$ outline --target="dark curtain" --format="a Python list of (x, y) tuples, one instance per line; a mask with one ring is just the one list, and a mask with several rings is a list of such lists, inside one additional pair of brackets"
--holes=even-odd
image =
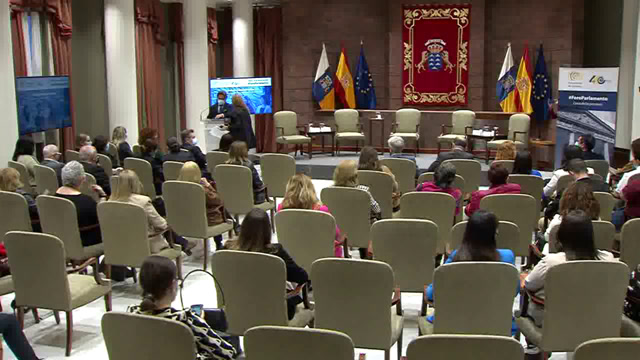
[(222, 50), (223, 60), (222, 69), (222, 77), (233, 77), (233, 41), (232, 22), (233, 20), (231, 8), (225, 8), (222, 12), (221, 20), (222, 26), (218, 28), (219, 40)]
[(209, 78), (214, 78), (217, 76), (216, 65), (216, 48), (218, 41), (218, 28), (216, 16), (216, 8), (207, 8), (208, 22), (208, 68)]
[(21, 18), (23, 11), (16, 7), (12, 6), (11, 11), (11, 17), (10, 21), (11, 25), (12, 41), (14, 65), (14, 72), (17, 77), (27, 75), (27, 61), (26, 46), (24, 42), (24, 32)]
[(169, 14), (170, 40), (176, 44), (176, 54), (178, 78), (178, 97), (180, 116), (180, 130), (186, 129), (186, 111), (185, 88), (184, 50), (184, 28), (183, 5), (182, 3), (169, 3)]
[[(254, 33), (255, 45), (254, 50), (255, 72), (255, 76), (260, 77), (272, 77), (273, 109), (273, 113), (282, 110), (283, 104), (283, 98), (282, 85), (283, 81), (282, 74), (282, 12), (281, 8), (259, 8), (254, 10)], [(255, 125), (256, 123), (257, 152), (275, 152), (276, 148), (274, 119), (272, 114), (265, 114), (263, 115), (256, 115)]]

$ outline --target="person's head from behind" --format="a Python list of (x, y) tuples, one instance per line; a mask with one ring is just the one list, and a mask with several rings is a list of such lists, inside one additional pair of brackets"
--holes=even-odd
[(526, 151), (521, 151), (517, 152), (514, 163), (512, 174), (516, 174), (531, 175), (533, 168), (533, 164), (532, 157), (530, 152), (525, 150)]
[(575, 210), (581, 210), (591, 217), (591, 219), (597, 220), (600, 215), (600, 205), (596, 198), (594, 197), (592, 188), (590, 184), (582, 182), (573, 182), (564, 192), (560, 200), (559, 215), (563, 217)]
[(140, 130), (138, 141), (139, 145), (145, 147), (149, 139), (150, 140), (157, 146), (158, 136), (158, 132), (156, 129), (148, 128), (144, 128)]
[(388, 141), (388, 145), (391, 150), (392, 155), (393, 154), (398, 154), (403, 152), (405, 145), (404, 139), (402, 137), (396, 136), (392, 136)]
[(231, 134), (227, 133), (220, 138), (219, 149), (219, 151), (224, 152), (229, 152), (230, 147), (234, 140), (233, 136)]
[(43, 158), (45, 159), (59, 161), (62, 155), (59, 151), (58, 147), (57, 146), (53, 144), (48, 144), (50, 145), (46, 145), (43, 149)]
[(10, 192), (15, 192), (24, 186), (20, 179), (20, 173), (16, 169), (10, 168), (4, 168), (0, 170), (0, 190)]
[(223, 91), (220, 91), (217, 93), (218, 105), (224, 105), (226, 101), (227, 97), (227, 93)]
[(176, 297), (178, 289), (177, 274), (177, 268), (173, 261), (165, 257), (152, 255), (146, 258), (141, 266), (139, 278), (141, 287), (143, 292), (143, 299), (140, 305), (140, 310), (144, 312), (155, 310), (160, 306), (165, 306), (173, 301)]
[(579, 139), (579, 143), (582, 150), (586, 152), (590, 152), (594, 149), (596, 144), (596, 140), (594, 136), (591, 134), (585, 134), (587, 135), (582, 135)]
[(239, 237), (233, 244), (232, 249), (235, 250), (262, 252), (266, 250), (271, 242), (271, 238), (272, 234), (270, 221), (267, 213), (261, 209), (252, 209), (245, 217), (242, 223)]
[(195, 138), (196, 140), (195, 132), (193, 129), (186, 129), (181, 132), (181, 140), (183, 144), (188, 144), (193, 145), (194, 143)]
[(150, 138), (145, 141), (143, 146), (141, 148), (142, 153), (145, 154), (150, 154), (154, 153), (157, 149), (157, 140), (154, 140)]
[(85, 180), (85, 176), (84, 167), (77, 161), (71, 161), (65, 165), (62, 169), (61, 173), (62, 185), (68, 187), (78, 190), (80, 189), (80, 187)]
[(124, 170), (120, 172), (116, 188), (112, 189), (112, 194), (110, 198), (111, 201), (126, 201), (134, 194), (143, 194), (143, 186), (135, 172), (131, 170)]
[(96, 148), (91, 145), (87, 145), (80, 148), (79, 153), (79, 160), (82, 162), (86, 162), (94, 164), (97, 163), (97, 152)]
[(374, 171), (380, 170), (380, 166), (378, 156), (378, 152), (374, 148), (369, 146), (365, 146), (361, 151), (358, 164), (358, 169), (361, 170), (376, 170)]
[(588, 176), (588, 169), (586, 164), (584, 160), (580, 159), (573, 159), (568, 162), (566, 169), (569, 173), (571, 175), (576, 179), (580, 179)]
[(557, 241), (560, 248), (566, 254), (567, 260), (597, 260), (597, 251), (595, 246), (592, 220), (588, 214), (581, 210), (573, 210), (563, 217), (557, 233)]
[(508, 169), (501, 164), (496, 162), (492, 163), (488, 172), (488, 179), (492, 187), (506, 184), (509, 174)]
[(17, 162), (18, 157), (23, 155), (27, 155), (32, 156), (34, 152), (35, 148), (35, 144), (31, 137), (23, 136), (18, 139), (16, 143), (14, 154), (12, 160)]
[(311, 179), (309, 176), (300, 173), (293, 176), (288, 180), (284, 197), (282, 204), (282, 209), (303, 209), (312, 210), (315, 205), (319, 203), (315, 189)]
[(235, 94), (232, 98), (232, 104), (234, 108), (243, 109), (247, 111), (248, 111), (248, 109), (243, 98), (239, 94)]
[(563, 167), (566, 171), (566, 168), (569, 162), (574, 159), (583, 159), (583, 153), (582, 149), (578, 146), (574, 145), (567, 145), (564, 150), (564, 154)]
[(638, 138), (633, 141), (631, 145), (632, 149), (633, 158), (636, 163), (640, 163), (640, 138)]
[(516, 157), (516, 146), (514, 142), (509, 140), (507, 140), (498, 146), (498, 147), (496, 155), (496, 160), (514, 160)]
[(79, 149), (83, 147), (83, 146), (90, 145), (92, 144), (90, 136), (86, 134), (81, 134), (83, 133), (76, 135), (76, 148)]
[(178, 181), (190, 182), (195, 183), (199, 183), (201, 179), (201, 171), (197, 163), (192, 161), (188, 161), (182, 167), (179, 174)]
[(333, 176), (334, 186), (351, 187), (356, 187), (358, 184), (357, 161), (353, 160), (344, 160), (338, 164), (335, 169)]
[(108, 145), (108, 140), (105, 136), (101, 135), (97, 135), (93, 140), (93, 141), (92, 145), (97, 149), (95, 150), (99, 153), (105, 153)]
[(169, 137), (167, 140), (167, 147), (170, 153), (180, 153), (181, 149), (181, 146), (179, 142), (178, 141), (177, 137)]
[(496, 238), (496, 233), (499, 223), (497, 218), (493, 213), (483, 210), (478, 210), (472, 214), (467, 223), (461, 245), (454, 257), (453, 261), (498, 261), (500, 258), (497, 251)]
[(437, 168), (434, 174), (434, 184), (442, 189), (446, 189), (450, 187), (453, 183), (456, 177), (456, 170), (455, 165), (449, 162), (444, 162)]
[(454, 150), (458, 150), (463, 151), (466, 149), (467, 143), (465, 140), (461, 139), (455, 139), (453, 143), (453, 146)]
[(231, 145), (229, 149), (229, 159), (226, 163), (233, 164), (242, 164), (248, 160), (248, 149), (247, 144), (243, 141), (234, 141)]
[(118, 126), (113, 129), (112, 136), (112, 142), (117, 145), (121, 143), (126, 141), (127, 137), (127, 131), (125, 127), (121, 126)]

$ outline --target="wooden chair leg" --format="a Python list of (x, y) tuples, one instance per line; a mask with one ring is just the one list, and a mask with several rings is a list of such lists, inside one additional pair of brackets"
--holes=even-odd
[(490, 151), (488, 145), (487, 141), (486, 143), (485, 141), (486, 158), (485, 163), (487, 164), (489, 163), (490, 155)]
[(23, 329), (24, 327), (24, 308), (22, 307), (17, 307), (17, 318), (20, 325), (20, 328)]
[(36, 324), (38, 324), (40, 323), (40, 319), (37, 308), (33, 308), (32, 311), (35, 321)]
[(112, 310), (112, 292), (110, 291), (109, 293), (104, 296), (105, 302), (105, 308), (107, 312), (113, 311)]
[(133, 277), (133, 282), (136, 283), (137, 283), (137, 271), (135, 267), (133, 269), (132, 267)]
[(438, 142), (437, 147), (437, 155), (439, 155), (441, 151), (441, 144), (442, 143)]
[[(274, 213), (274, 209), (271, 209), (270, 212), (271, 219), (271, 223), (272, 233), (275, 233), (275, 228)], [(274, 201), (275, 203), (275, 200)]]
[(72, 347), (73, 324), (73, 322), (72, 311), (67, 311), (66, 313), (67, 329), (67, 335), (66, 352), (66, 356), (69, 357), (71, 353)]
[(106, 278), (110, 280), (111, 278), (111, 265), (105, 263), (105, 274)]
[(176, 259), (177, 274), (178, 278), (178, 279), (182, 280), (183, 279), (182, 264), (182, 256), (178, 256)]
[(207, 270), (209, 253), (209, 240), (210, 239), (206, 238), (204, 240), (204, 261), (203, 268), (205, 271)]
[(59, 311), (54, 310), (53, 313), (56, 323), (57, 324), (59, 325), (61, 321), (60, 322), (60, 318)]
[(399, 359), (400, 360), (402, 358), (403, 342), (403, 329), (401, 329), (401, 332), (397, 342), (397, 359)]
[(386, 349), (384, 352), (384, 356), (385, 360), (390, 360), (390, 349)]
[(308, 147), (308, 151), (309, 159), (312, 159), (312, 142), (309, 142)]

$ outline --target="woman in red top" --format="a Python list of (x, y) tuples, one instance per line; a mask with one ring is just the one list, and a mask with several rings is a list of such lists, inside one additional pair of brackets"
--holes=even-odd
[(433, 182), (426, 182), (418, 185), (415, 191), (430, 192), (439, 192), (446, 193), (454, 197), (456, 204), (455, 216), (460, 213), (461, 201), (462, 194), (461, 190), (453, 187), (452, 186), (456, 176), (456, 168), (452, 163), (444, 162), (435, 170)]
[(507, 181), (509, 175), (509, 171), (501, 163), (493, 163), (488, 172), (488, 179), (490, 183), (490, 188), (487, 190), (480, 190), (472, 193), (470, 202), (465, 209), (465, 213), (470, 216), (479, 209), (480, 202), (485, 196), (497, 194), (521, 194), (521, 188), (519, 184), (508, 184)]

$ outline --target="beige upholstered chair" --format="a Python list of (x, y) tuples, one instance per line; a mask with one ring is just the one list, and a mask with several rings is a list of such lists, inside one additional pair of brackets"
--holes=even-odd
[(166, 181), (173, 181), (178, 179), (181, 170), (184, 164), (185, 163), (173, 161), (165, 161), (163, 164), (163, 173)]
[(574, 357), (575, 360), (595, 360), (611, 358), (613, 356), (619, 360), (633, 360), (637, 358), (640, 353), (640, 338), (615, 338), (609, 338), (593, 340), (588, 341), (578, 346), (575, 352)]
[[(197, 359), (193, 331), (186, 325), (177, 321), (159, 317), (119, 312), (112, 312), (104, 315), (101, 320), (103, 337), (110, 360), (152, 359), (157, 360), (192, 359)], [(158, 342), (159, 338), (167, 340)]]
[(346, 335), (336, 331), (307, 328), (303, 329), (277, 326), (260, 326), (249, 329), (244, 336), (245, 351), (248, 360), (281, 360), (296, 359), (303, 355), (306, 360), (353, 360), (355, 355), (353, 341)]
[(401, 193), (411, 192), (415, 190), (416, 186), (415, 178), (416, 174), (416, 163), (408, 159), (390, 158), (384, 158), (380, 160), (380, 164), (388, 167), (394, 175), (398, 184), (398, 188)]
[(591, 168), (593, 169), (595, 174), (600, 175), (602, 178), (605, 182), (609, 173), (609, 169), (610, 167), (608, 161), (604, 160), (585, 160), (585, 162), (586, 166)]
[[(421, 174), (418, 180), (418, 185), (423, 183), (426, 182), (433, 182), (434, 180), (434, 173), (432, 172), (427, 172)], [(461, 190), (465, 189), (465, 179), (461, 176), (457, 174), (452, 185), (455, 188), (457, 188)]]
[(155, 200), (156, 196), (156, 190), (155, 190), (153, 174), (151, 165), (147, 160), (129, 157), (124, 160), (124, 169), (133, 170), (137, 175), (143, 186), (144, 195), (148, 196), (151, 200)]
[(109, 178), (113, 176), (113, 164), (111, 160), (108, 156), (101, 154), (97, 154), (97, 165), (99, 165), (104, 170), (106, 174)]
[(600, 216), (601, 220), (608, 221), (612, 221), (612, 213), (616, 203), (616, 199), (609, 193), (605, 192), (593, 192), (593, 194), (600, 206)]
[(491, 164), (500, 164), (505, 168), (508, 170), (509, 174), (511, 174), (513, 170), (514, 166), (515, 160), (495, 160), (491, 162), (493, 163)]
[(293, 145), (296, 147), (296, 153), (299, 146), (306, 144), (308, 144), (308, 150), (309, 158), (313, 157), (311, 149), (312, 145), (311, 138), (305, 135), (300, 135), (300, 129), (305, 130), (305, 126), (298, 126), (296, 113), (292, 111), (278, 111), (273, 116), (275, 125), (277, 149), (276, 152), (280, 152), (282, 146)]
[(335, 135), (336, 149), (339, 154), (340, 148), (340, 142), (344, 140), (356, 141), (356, 152), (358, 152), (358, 145), (360, 141), (364, 144), (366, 138), (363, 132), (362, 127), (359, 121), (359, 114), (357, 110), (351, 109), (341, 109), (335, 111), (334, 115), (335, 119), (336, 133)]
[(394, 276), (392, 268), (387, 264), (382, 262), (345, 259), (322, 259), (315, 261), (312, 267), (311, 278), (314, 289), (316, 320), (314, 325), (318, 328), (329, 329), (345, 333), (352, 339), (356, 347), (385, 350), (385, 360), (390, 360), (390, 348), (397, 342), (398, 360), (402, 356), (402, 334), (404, 319), (400, 300), (396, 304), (396, 310), (391, 307), (391, 297), (394, 287)]
[[(520, 238), (519, 229), (516, 224), (508, 221), (499, 221), (498, 233), (496, 235), (496, 244), (498, 249), (509, 249), (516, 253), (516, 249)], [(449, 245), (449, 249), (454, 250), (459, 248), (462, 242), (468, 221), (464, 221), (458, 223), (451, 228), (451, 241)]]
[(407, 349), (407, 360), (420, 360), (424, 359), (437, 360), (524, 360), (524, 350), (521, 344), (512, 338), (501, 336), (475, 335), (430, 335), (419, 337), (410, 343)]
[(567, 188), (574, 182), (575, 182), (575, 178), (571, 175), (565, 175), (561, 177), (560, 177), (557, 182), (556, 193), (559, 194), (563, 192)]
[(132, 146), (132, 150), (133, 154), (137, 156), (141, 154), (141, 146), (138, 144), (133, 144)]
[(270, 195), (275, 198), (280, 197), (284, 197), (286, 190), (286, 185), (290, 178), (296, 174), (296, 167), (295, 160), (292, 156), (283, 154), (265, 154), (260, 158), (261, 173), (263, 181), (269, 190)]
[(42, 195), (36, 198), (36, 202), (43, 233), (49, 234), (55, 236), (63, 242), (65, 251), (66, 259), (78, 264), (92, 257), (98, 257), (104, 254), (104, 247), (102, 243), (86, 247), (83, 246), (80, 233), (77, 210), (74, 203), (70, 200), (64, 198), (53, 196)]
[(545, 352), (572, 352), (583, 342), (595, 339), (621, 336), (622, 312), (626, 290), (629, 280), (629, 269), (624, 263), (599, 261), (571, 261), (554, 266), (548, 270), (544, 285), (545, 301), (543, 328), (537, 327), (531, 318), (525, 317), (516, 317), (517, 324), (528, 343), (534, 344)]
[(398, 136), (404, 139), (413, 139), (415, 142), (415, 154), (417, 155), (419, 151), (420, 127), (421, 114), (419, 110), (407, 108), (408, 109), (399, 109), (395, 115), (395, 121), (392, 126), (392, 131), (390, 137)]
[(55, 170), (49, 167), (40, 165), (35, 165), (34, 169), (36, 184), (36, 190), (38, 194), (55, 194), (55, 193), (59, 187), (57, 175)]
[[(163, 196), (165, 203), (167, 218), (167, 222), (174, 231), (182, 236), (204, 239), (204, 270), (207, 270), (209, 250), (209, 238), (228, 232), (230, 237), (233, 227), (233, 223), (225, 218), (225, 222), (214, 226), (208, 226), (206, 210), (205, 205), (206, 201), (204, 188), (201, 185), (193, 183), (176, 181), (166, 181), (163, 185)], [(197, 204), (203, 204), (198, 207)]]
[[(26, 199), (22, 195), (12, 192), (0, 191), (0, 216), (0, 243), (4, 242), (5, 233), (12, 231), (18, 231), (29, 232), (33, 231)], [(0, 296), (14, 292), (13, 282), (11, 276), (5, 276), (0, 279)]]
[(206, 154), (207, 166), (207, 168), (210, 174), (214, 174), (214, 170), (217, 165), (224, 164), (229, 159), (229, 155), (228, 152), (215, 151), (211, 151)]
[(532, 175), (517, 174), (513, 174), (508, 177), (508, 183), (520, 184), (521, 188), (521, 194), (525, 194), (533, 196), (536, 202), (537, 206), (537, 210), (536, 214), (539, 214), (541, 210), (541, 206), (542, 196), (544, 185), (544, 180), (540, 177)]
[(480, 208), (494, 213), (499, 221), (510, 221), (517, 225), (520, 232), (520, 237), (518, 242), (513, 248), (515, 256), (527, 257), (529, 253), (529, 246), (532, 242), (532, 234), (537, 224), (538, 214), (536, 201), (533, 196), (524, 194), (500, 194), (496, 195), (490, 195), (483, 198), (480, 203)]
[(592, 221), (594, 233), (594, 240), (596, 248), (599, 249), (609, 251), (613, 248), (615, 235), (615, 226), (611, 222), (607, 221), (597, 220)]
[[(512, 312), (514, 299), (519, 282), (519, 272), (513, 265), (500, 262), (456, 262), (440, 266), (434, 273), (434, 295), (435, 317), (432, 323), (428, 322), (425, 317), (419, 317), (419, 331), (421, 335), (440, 334), (468, 334), (510, 336), (512, 327)], [(492, 299), (483, 303), (478, 309), (478, 299)], [(470, 296), (465, 296), (460, 292), (464, 288), (464, 293)]]
[(120, 164), (118, 148), (114, 143), (111, 142), (108, 144), (107, 151), (112, 158), (116, 161), (116, 164), (114, 165), (120, 166)]
[(640, 234), (640, 218), (638, 219), (632, 219), (627, 221), (623, 226), (621, 232), (621, 243), (620, 260), (628, 265), (630, 269), (635, 269), (640, 263), (640, 238), (638, 238), (638, 234)]
[(8, 167), (17, 170), (20, 175), (20, 181), (23, 185), (22, 189), (26, 192), (33, 194), (34, 190), (30, 184), (30, 179), (28, 171), (25, 165), (21, 163), (14, 161), (8, 161)]
[(297, 264), (309, 272), (312, 264), (317, 259), (333, 257), (335, 255), (334, 250), (334, 243), (336, 232), (336, 222), (332, 215), (321, 211), (294, 209), (284, 209), (275, 214), (275, 219), (278, 241), (287, 251), (290, 254)]
[[(440, 153), (442, 144), (452, 144), (456, 139), (466, 140), (467, 135), (471, 135), (475, 121), (476, 116), (473, 111), (465, 110), (453, 111), (452, 118), (452, 125), (448, 125), (442, 124), (442, 131), (437, 140), (438, 144), (438, 154)], [(450, 129), (449, 133), (444, 132), (446, 127)]]
[(94, 276), (71, 274), (67, 274), (65, 263), (65, 249), (62, 241), (52, 235), (22, 232), (10, 232), (5, 237), (5, 245), (9, 254), (9, 261), (16, 294), (15, 300), (19, 321), (23, 323), (24, 308), (28, 307), (53, 310), (59, 324), (58, 310), (66, 312), (67, 328), (67, 335), (66, 356), (70, 355), (72, 346), (73, 324), (72, 310), (88, 304), (104, 296), (107, 311), (111, 311), (111, 287), (110, 282), (102, 280), (98, 272), (94, 270)]
[[(148, 220), (144, 209), (140, 206), (128, 203), (113, 201), (99, 203), (97, 210), (104, 247), (106, 274), (110, 276), (111, 265), (116, 265), (139, 268), (147, 257), (151, 255), (149, 236), (148, 231)], [(179, 278), (182, 279), (182, 252), (180, 246), (171, 244), (171, 247), (162, 250), (154, 255), (163, 256), (175, 261)]]
[(412, 192), (403, 195), (401, 198), (401, 218), (406, 219), (421, 219), (433, 221), (438, 227), (438, 240), (436, 250), (437, 255), (445, 253), (445, 247), (450, 241), (450, 231), (453, 224), (456, 205), (455, 199), (450, 195), (445, 193), (425, 192)]
[(214, 178), (216, 179), (217, 189), (224, 202), (227, 211), (238, 219), (239, 215), (244, 215), (250, 212), (254, 208), (259, 208), (266, 211), (269, 211), (272, 219), (274, 214), (275, 202), (270, 201), (267, 191), (266, 201), (261, 204), (254, 204), (254, 200), (252, 182), (252, 174), (250, 169), (244, 166), (223, 164), (217, 166), (214, 170)]
[[(288, 320), (286, 301), (286, 269), (284, 261), (277, 256), (263, 253), (223, 250), (213, 254), (211, 261), (212, 271), (216, 276), (222, 297), (218, 299), (218, 305), (224, 307), (229, 327), (226, 333), (241, 336), (249, 329), (256, 326), (265, 325), (304, 327), (314, 319), (314, 311), (310, 309), (308, 303), (298, 305), (295, 316), (292, 320)], [(256, 298), (261, 300), (256, 302)]]
[(360, 184), (368, 186), (371, 194), (378, 203), (381, 209), (383, 219), (388, 219), (392, 217), (393, 213), (393, 202), (392, 198), (393, 188), (393, 179), (391, 175), (380, 171), (358, 170), (358, 180)]
[(457, 159), (452, 160), (444, 161), (453, 164), (456, 168), (456, 174), (462, 176), (465, 181), (465, 188), (463, 191), (464, 194), (469, 194), (479, 189), (481, 180), (481, 163), (475, 160)]
[(370, 239), (370, 230), (371, 226), (370, 217), (370, 199), (368, 194), (363, 190), (345, 187), (335, 187), (331, 186), (322, 190), (321, 195), (322, 202), (327, 205), (331, 213), (334, 217), (341, 232), (347, 236), (349, 246), (364, 248), (368, 247)]
[(94, 176), (88, 173), (85, 173), (85, 180), (81, 185), (79, 190), (85, 195), (86, 195), (92, 198), (97, 202), (99, 201), (99, 194), (93, 190), (93, 186), (96, 185), (97, 182)]
[(526, 149), (529, 145), (530, 115), (519, 113), (511, 116), (509, 120), (507, 139), (489, 141), (487, 145), (489, 149), (497, 149), (499, 145), (500, 145), (507, 141), (513, 141), (515, 144), (518, 150)]
[(66, 150), (65, 152), (65, 156), (64, 158), (66, 163), (73, 161), (80, 161), (79, 158), (79, 152), (74, 150)]

